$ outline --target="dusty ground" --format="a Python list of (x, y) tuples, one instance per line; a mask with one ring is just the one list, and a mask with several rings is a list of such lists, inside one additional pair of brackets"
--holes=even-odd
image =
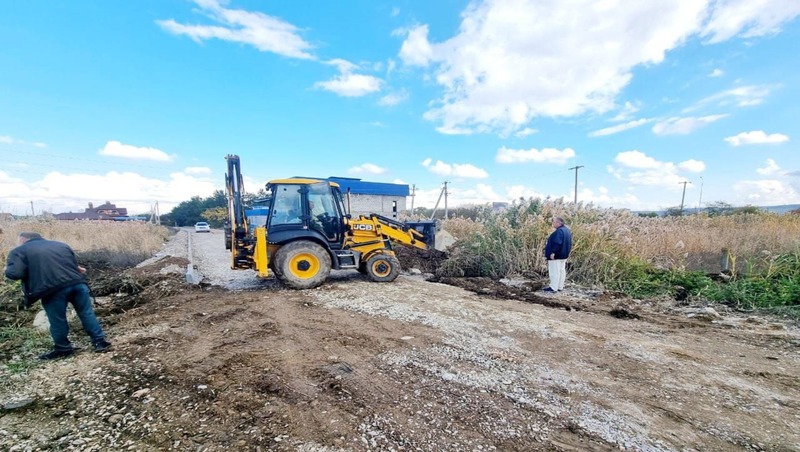
[[(800, 331), (778, 320), (677, 305), (673, 302), (643, 303), (621, 297), (571, 288), (565, 295), (542, 297), (531, 292), (537, 284), (505, 284), (484, 280), (452, 281), (470, 289), (426, 281), (421, 275), (406, 275), (389, 284), (372, 283), (356, 272), (337, 272), (326, 285), (312, 291), (292, 291), (265, 281), (261, 290), (231, 291), (215, 285), (185, 286), (180, 275), (168, 272), (187, 262), (177, 255), (130, 272), (105, 274), (94, 285), (107, 289), (98, 309), (114, 343), (115, 352), (100, 355), (84, 352), (73, 358), (42, 365), (25, 374), (2, 374), (0, 403), (27, 402), (22, 408), (0, 410), (0, 450), (298, 450), (302, 451), (379, 450), (800, 450)], [(225, 257), (216, 233), (193, 238), (195, 254)]]

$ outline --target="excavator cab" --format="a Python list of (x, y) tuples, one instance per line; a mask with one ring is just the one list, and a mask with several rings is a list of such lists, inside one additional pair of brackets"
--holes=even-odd
[(336, 184), (325, 181), (302, 179), (287, 179), (270, 182), (267, 187), (272, 199), (267, 225), (272, 241), (284, 242), (303, 237), (311, 238), (324, 243), (333, 248), (341, 248), (345, 230), (347, 216), (344, 209), (340, 192)]

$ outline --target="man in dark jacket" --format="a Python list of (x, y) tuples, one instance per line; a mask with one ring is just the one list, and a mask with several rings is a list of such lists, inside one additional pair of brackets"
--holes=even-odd
[(543, 291), (553, 293), (564, 290), (566, 275), (566, 260), (569, 256), (572, 246), (572, 235), (570, 229), (564, 224), (564, 220), (559, 217), (555, 217), (551, 223), (555, 230), (549, 237), (544, 252), (545, 257), (548, 263), (548, 270), (550, 281), (549, 287), (544, 288)]
[(84, 276), (85, 269), (77, 264), (77, 259), (72, 249), (65, 243), (43, 239), (40, 234), (32, 232), (21, 232), (19, 236), (19, 246), (9, 251), (4, 275), (11, 280), (22, 280), (27, 307), (41, 299), (42, 305), (50, 323), (50, 332), (54, 342), (54, 350), (38, 357), (42, 360), (50, 360), (74, 355), (74, 350), (68, 338), (69, 328), (66, 316), (67, 304), (72, 304), (86, 332), (91, 338), (95, 352), (105, 352), (112, 346), (106, 339), (93, 310), (89, 289)]

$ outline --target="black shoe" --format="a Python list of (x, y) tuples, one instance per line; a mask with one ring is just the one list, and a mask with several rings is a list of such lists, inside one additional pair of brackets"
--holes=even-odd
[(555, 290), (550, 287), (545, 287), (547, 288), (541, 289), (541, 292), (550, 293), (555, 293), (558, 291), (556, 290)]
[(110, 350), (112, 346), (112, 344), (105, 340), (100, 341), (94, 344), (94, 352), (97, 353), (102, 353)]
[(67, 357), (74, 355), (74, 350), (54, 350), (50, 352), (39, 356), (38, 359), (43, 361), (59, 359)]

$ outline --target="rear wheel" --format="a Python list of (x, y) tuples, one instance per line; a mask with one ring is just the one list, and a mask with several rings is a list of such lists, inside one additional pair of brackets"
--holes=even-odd
[(384, 253), (378, 253), (368, 259), (365, 267), (367, 274), (371, 280), (378, 282), (390, 282), (395, 280), (399, 274), (400, 270), (400, 263), (396, 257), (392, 255)]
[(311, 241), (296, 241), (281, 247), (276, 254), (275, 267), (275, 273), (287, 286), (297, 289), (307, 289), (319, 286), (327, 279), (331, 270), (331, 259), (329, 253), (321, 246)]

